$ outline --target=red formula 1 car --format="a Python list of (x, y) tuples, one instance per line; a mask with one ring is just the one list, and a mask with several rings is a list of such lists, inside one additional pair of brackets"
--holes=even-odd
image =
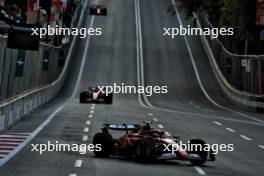
[[(131, 158), (135, 158), (141, 160), (177, 160), (190, 161), (194, 165), (201, 165), (208, 161), (215, 161), (215, 155), (210, 151), (202, 149), (206, 143), (202, 140), (198, 139), (192, 139), (189, 144), (194, 144), (198, 146), (201, 146), (201, 150), (173, 150), (177, 147), (179, 147), (179, 139), (173, 139), (165, 137), (165, 131), (155, 130), (150, 127), (150, 122), (146, 122), (142, 125), (114, 124), (105, 124), (100, 133), (96, 133), (93, 139), (93, 145), (101, 144), (101, 151), (94, 151), (95, 156), (98, 157), (121, 156)], [(122, 130), (126, 131), (126, 134), (117, 139), (113, 139), (112, 135), (109, 133), (109, 129), (114, 130)]]
[(105, 88), (104, 90), (100, 90), (98, 87), (92, 88), (94, 87), (89, 87), (87, 90), (80, 93), (79, 102), (82, 103), (101, 103), (112, 104), (113, 98), (113, 93), (108, 93), (108, 95), (105, 91)]

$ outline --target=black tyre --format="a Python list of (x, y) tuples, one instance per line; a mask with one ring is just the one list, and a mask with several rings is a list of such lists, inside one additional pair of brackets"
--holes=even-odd
[[(208, 153), (209, 152), (204, 150), (206, 142), (205, 144), (205, 141), (204, 141), (200, 139), (191, 139), (190, 142), (191, 145), (196, 144), (201, 145), (199, 146), (203, 146), (200, 148), (198, 148), (202, 150), (196, 150), (188, 151), (188, 153), (192, 154), (196, 154), (200, 156), (201, 158), (201, 160), (191, 160), (190, 162), (194, 165), (202, 165), (206, 162), (208, 154)], [(195, 148), (194, 146), (193, 148)]]
[(113, 93), (112, 93), (107, 96), (105, 96), (105, 103), (108, 104), (112, 104), (113, 98)]
[(100, 133), (96, 133), (93, 139), (93, 143), (94, 145), (101, 144), (101, 151), (94, 151), (95, 156), (98, 157), (108, 157), (113, 153), (114, 147), (114, 143), (112, 137), (113, 136), (109, 133), (105, 133), (104, 132)]
[(94, 15), (96, 10), (94, 7), (91, 7), (90, 10), (90, 15)]
[(85, 97), (81, 92), (79, 99), (79, 103), (82, 103), (80, 104), (85, 103)]
[(155, 151), (155, 143), (154, 139), (153, 139), (149, 137), (144, 137), (144, 139), (143, 137), (137, 147), (136, 151), (136, 155), (137, 159), (143, 160), (147, 160), (152, 159)]
[(107, 9), (105, 8), (103, 9), (102, 10), (102, 14), (105, 16), (107, 16)]

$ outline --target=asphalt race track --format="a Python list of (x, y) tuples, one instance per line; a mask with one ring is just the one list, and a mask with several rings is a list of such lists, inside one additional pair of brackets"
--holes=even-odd
[[(93, 17), (86, 12), (82, 27), (99, 27), (103, 29), (103, 35), (84, 39), (78, 39), (77, 44), (74, 48), (72, 59), (64, 90), (58, 97), (51, 102), (37, 109), (9, 131), (13, 133), (29, 133), (36, 136), (9, 160), (4, 162), (0, 160), (0, 176), (7, 176), (113, 176), (118, 175), (135, 176), (161, 176), (168, 175), (190, 176), (194, 175), (241, 176), (262, 176), (264, 165), (264, 142), (263, 138), (264, 130), (264, 124), (263, 115), (246, 112), (232, 105), (223, 95), (210, 67), (206, 54), (198, 37), (188, 36), (178, 36), (173, 39), (162, 36), (164, 27), (174, 27), (182, 23), (185, 25), (193, 23), (185, 19), (180, 11), (181, 22), (176, 16), (172, 16), (166, 12), (168, 6), (172, 4), (171, 0), (101, 0), (92, 2), (104, 5), (108, 8), (108, 17), (99, 16)], [(117, 158), (95, 158), (92, 152), (82, 155), (76, 152), (46, 152), (41, 155), (31, 151), (31, 144), (40, 144), (49, 141), (64, 143), (91, 143), (91, 137), (99, 131), (103, 123), (141, 123), (146, 120), (152, 120), (154, 127), (166, 130), (168, 135), (181, 136), (184, 142), (192, 138), (201, 138), (211, 144), (234, 144), (234, 152), (220, 152), (216, 157), (216, 162), (207, 162), (203, 167), (194, 167), (189, 162), (143, 163)], [(79, 104), (79, 93), (90, 86), (103, 85), (113, 85), (113, 83), (131, 85), (168, 85), (168, 94), (154, 95), (150, 97), (134, 94), (114, 94), (113, 105), (93, 104)], [(51, 118), (50, 122), (45, 124), (42, 129), (38, 128), (47, 118)], [(41, 130), (37, 135), (35, 129)]]

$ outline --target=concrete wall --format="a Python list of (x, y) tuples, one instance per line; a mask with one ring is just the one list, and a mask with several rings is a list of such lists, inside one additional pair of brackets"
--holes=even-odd
[[(24, 76), (19, 80), (11, 76), (14, 76), (14, 68), (7, 69), (10, 71), (8, 73), (2, 74), (5, 86), (2, 86), (5, 93), (2, 93), (3, 97), (11, 97), (0, 103), (0, 131), (8, 128), (12, 126), (20, 120), (22, 116), (29, 114), (33, 110), (38, 107), (48, 102), (54, 98), (61, 90), (64, 84), (65, 79), (68, 70), (72, 52), (73, 48), (76, 43), (76, 39), (78, 36), (75, 37), (70, 37), (70, 42), (68, 46), (65, 46), (67, 55), (66, 54), (64, 67), (58, 69), (57, 64), (58, 54), (59, 48), (53, 48), (49, 46), (41, 46), (42, 49), (38, 52), (29, 52), (27, 58), (25, 72)], [(88, 3), (88, 0), (84, 0), (80, 2), (80, 4), (75, 12), (72, 24), (73, 27), (80, 27), (82, 23), (84, 14), (86, 11)], [(3, 58), (1, 61), (5, 61), (5, 67), (2, 66), (3, 62), (1, 64), (2, 71), (6, 72), (4, 68), (10, 66), (10, 63), (14, 67), (15, 57), (17, 50), (10, 50), (5, 48), (1, 48), (0, 57)], [(41, 68), (42, 64), (41, 59), (40, 59), (43, 54), (43, 49), (48, 47), (51, 51), (52, 55), (50, 58), (50, 72), (43, 72)], [(13, 89), (20, 86), (21, 90), (25, 90), (19, 94), (15, 94), (17, 93), (10, 89), (12, 84)], [(2, 53), (8, 53), (11, 59), (5, 58), (6, 56)], [(10, 83), (9, 90), (6, 86), (8, 81)], [(6, 50), (5, 52), (1, 51)], [(9, 76), (4, 75), (8, 74)]]

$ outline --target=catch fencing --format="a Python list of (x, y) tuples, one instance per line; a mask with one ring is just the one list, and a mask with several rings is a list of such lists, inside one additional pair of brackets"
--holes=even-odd
[[(242, 55), (234, 54), (230, 52), (223, 46), (222, 42), (217, 39), (213, 39), (212, 40), (210, 36), (206, 36), (209, 45), (212, 50), (218, 65), (227, 81), (231, 85), (238, 90), (243, 91), (254, 94), (264, 95), (264, 55)], [(213, 27), (204, 13), (199, 13), (199, 20), (202, 26), (202, 27), (211, 28)]]
[[(229, 98), (234, 102), (240, 106), (247, 109), (260, 112), (264, 112), (264, 55), (242, 55), (234, 54), (230, 52), (223, 46), (222, 42), (217, 39), (212, 39), (211, 36), (202, 36), (201, 39), (209, 58), (211, 65), (220, 85)], [(205, 28), (213, 28), (212, 24), (209, 21), (205, 13), (199, 13), (198, 15), (194, 14), (198, 19), (198, 26)]]

